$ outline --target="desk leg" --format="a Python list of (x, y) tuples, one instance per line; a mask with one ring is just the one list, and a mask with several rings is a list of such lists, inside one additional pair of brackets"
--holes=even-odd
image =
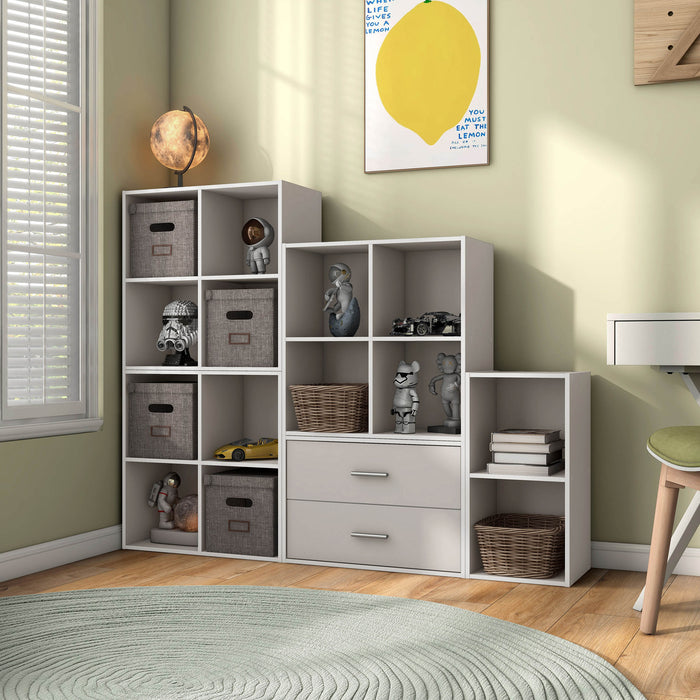
[[(673, 571), (698, 527), (700, 527), (700, 491), (696, 491), (692, 500), (675, 530), (671, 540), (664, 581), (665, 583)], [(636, 611), (642, 611), (645, 589), (643, 589), (633, 607)]]

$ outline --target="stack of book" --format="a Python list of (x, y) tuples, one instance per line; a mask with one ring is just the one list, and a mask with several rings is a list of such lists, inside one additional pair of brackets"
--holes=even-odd
[(559, 471), (564, 468), (563, 454), (564, 441), (559, 430), (541, 429), (506, 429), (491, 433), (490, 449), (492, 453), (492, 461), (487, 464), (487, 472), (491, 474), (520, 475), (550, 475)]

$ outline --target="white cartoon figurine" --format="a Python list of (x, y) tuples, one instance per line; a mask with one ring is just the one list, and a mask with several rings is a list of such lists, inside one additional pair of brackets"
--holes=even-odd
[(244, 225), (241, 234), (242, 240), (248, 247), (246, 259), (246, 264), (251, 268), (251, 272), (255, 274), (261, 274), (266, 272), (266, 265), (270, 263), (270, 247), (274, 239), (274, 230), (271, 224), (264, 219), (256, 217), (247, 221)]
[(418, 383), (418, 373), (421, 367), (416, 360), (409, 364), (405, 361), (400, 361), (393, 383), (396, 388), (391, 414), (395, 416), (395, 433), (411, 434), (416, 432), (415, 419), (419, 406), (419, 398), (415, 388)]
[(354, 335), (359, 327), (360, 319), (360, 310), (357, 300), (353, 295), (353, 287), (350, 282), (351, 270), (349, 266), (343, 263), (336, 263), (330, 266), (328, 276), (332, 286), (325, 290), (323, 311), (330, 311), (329, 322), (329, 328), (332, 335), (336, 337), (349, 337)]
[(159, 521), (158, 528), (163, 529), (175, 529), (174, 516), (174, 508), (178, 500), (178, 488), (181, 482), (180, 476), (175, 472), (169, 472), (162, 481), (158, 481), (153, 484), (148, 501), (149, 506), (158, 505)]
[(428, 432), (460, 433), (460, 388), (461, 354), (451, 355), (439, 352), (436, 361), (441, 373), (430, 380), (429, 389), (433, 395), (437, 395), (436, 383), (442, 381), (440, 394), (446, 417), (441, 426), (428, 426)]

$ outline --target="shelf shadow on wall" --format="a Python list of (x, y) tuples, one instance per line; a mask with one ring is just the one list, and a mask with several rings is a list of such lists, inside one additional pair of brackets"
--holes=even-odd
[[(574, 369), (576, 359), (574, 317), (574, 294), (572, 289), (540, 271), (517, 256), (496, 249), (494, 264), (494, 367), (499, 370), (564, 371)], [(509, 338), (510, 342), (506, 344), (503, 338)]]

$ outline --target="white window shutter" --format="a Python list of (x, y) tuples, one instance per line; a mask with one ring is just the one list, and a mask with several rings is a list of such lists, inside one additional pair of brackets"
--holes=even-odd
[(3, 239), (2, 244), (2, 325), (2, 427), (16, 421), (64, 417), (87, 417), (89, 328), (86, 315), (89, 268), (87, 225), (90, 181), (88, 167), (88, 104), (86, 64), (87, 31), (86, 16), (90, 0), (2, 0), (3, 135), (2, 150)]

